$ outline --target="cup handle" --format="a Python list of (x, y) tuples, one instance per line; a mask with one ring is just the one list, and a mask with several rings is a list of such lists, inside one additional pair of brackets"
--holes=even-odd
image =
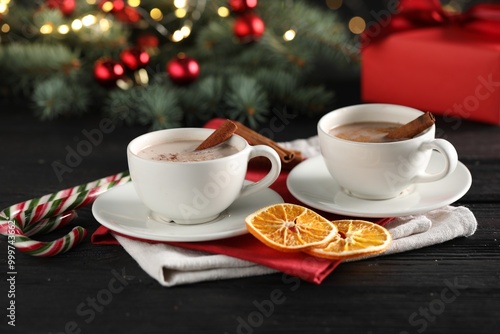
[(251, 146), (251, 151), (248, 160), (252, 159), (252, 158), (261, 156), (265, 157), (270, 160), (271, 164), (271, 168), (269, 172), (261, 179), (255, 183), (244, 185), (240, 193), (240, 196), (245, 196), (256, 192), (271, 185), (278, 177), (280, 173), (281, 169), (281, 161), (276, 151), (270, 147), (265, 145), (257, 145), (255, 146)]
[(444, 156), (445, 160), (445, 167), (439, 172), (430, 174), (430, 173), (425, 172), (414, 177), (412, 181), (418, 183), (427, 182), (431, 182), (439, 180), (447, 176), (452, 173), (455, 169), (458, 163), (458, 155), (456, 150), (454, 146), (449, 142), (443, 139), (433, 139), (435, 140), (425, 142), (420, 146), (419, 151), (431, 150), (434, 149)]

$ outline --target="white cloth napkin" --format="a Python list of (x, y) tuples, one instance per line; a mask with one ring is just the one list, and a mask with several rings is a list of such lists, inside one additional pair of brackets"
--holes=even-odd
[[(274, 269), (228, 256), (186, 249), (166, 244), (153, 244), (131, 239), (113, 234), (116, 239), (147, 273), (162, 285), (168, 287), (205, 281), (245, 277), (278, 272)], [(477, 222), (472, 212), (465, 207), (457, 207), (447, 206), (440, 209), (434, 210), (422, 215), (400, 217), (396, 218), (386, 225), (393, 239), (392, 243), (382, 255), (392, 254), (416, 249), (445, 242), (458, 237), (466, 237), (474, 234), (477, 227)], [(319, 148), (317, 136), (280, 144), (289, 149), (300, 150), (305, 157), (312, 157), (319, 154)]]
[(177, 285), (194, 283), (203, 281), (216, 280), (262, 275), (276, 272), (276, 270), (260, 265), (228, 256), (187, 249), (166, 244), (153, 244), (135, 240), (113, 234), (113, 235), (124, 248), (136, 261), (145, 272), (158, 281), (161, 285), (169, 287)]
[[(114, 234), (116, 239), (147, 273), (162, 285), (167, 287), (204, 281), (237, 278), (267, 274), (278, 272), (274, 269), (228, 256), (186, 249), (166, 244), (153, 244), (131, 239)], [(445, 242), (455, 238), (471, 236), (477, 228), (477, 222), (472, 212), (467, 207), (459, 207), (448, 206), (428, 212), (423, 215), (400, 217), (396, 218), (386, 225), (393, 239), (388, 249), (380, 255), (386, 255), (413, 250)]]
[(477, 222), (472, 212), (467, 207), (460, 207), (446, 206), (446, 207), (428, 212), (424, 215), (400, 217), (396, 218), (385, 226), (394, 238), (388, 249), (384, 254), (390, 254), (408, 251), (436, 244), (442, 243), (461, 236), (467, 237), (473, 235), (477, 228)]
[(387, 250), (383, 253), (378, 255), (355, 259), (354, 261), (382, 255), (386, 255), (409, 251), (445, 242), (460, 237), (467, 237), (473, 235), (477, 228), (477, 220), (471, 211), (467, 208), (462, 206), (460, 207), (447, 206), (442, 208), (430, 211), (425, 214), (419, 215), (413, 215), (395, 218), (385, 226), (390, 233), (393, 239)]

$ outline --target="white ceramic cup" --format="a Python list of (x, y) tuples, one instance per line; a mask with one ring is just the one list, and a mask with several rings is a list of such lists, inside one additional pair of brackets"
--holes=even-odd
[[(328, 170), (344, 192), (352, 196), (367, 199), (379, 200), (394, 198), (416, 183), (436, 181), (445, 177), (454, 171), (458, 162), (457, 152), (451, 143), (443, 139), (435, 139), (435, 124), (423, 133), (413, 138), (399, 141), (379, 143), (368, 143), (345, 140), (328, 134), (331, 129), (341, 125), (358, 122), (392, 122), (404, 124), (420, 116), (423, 112), (409, 107), (387, 104), (360, 104), (341, 108), (327, 113), (319, 120), (317, 128), (321, 152)], [(426, 170), (433, 150), (436, 150), (443, 155), (445, 162), (443, 169), (439, 172), (430, 174)]]
[[(269, 186), (278, 178), (281, 168), (281, 161), (276, 151), (265, 145), (250, 146), (245, 139), (237, 135), (233, 135), (227, 142), (239, 151), (231, 155), (216, 159), (192, 162), (183, 162), (161, 161), (149, 159), (138, 156), (138, 152), (147, 147), (158, 144), (183, 140), (204, 140), (215, 130), (200, 128), (178, 128), (157, 131), (144, 134), (132, 140), (127, 147), (127, 154), (129, 171), (136, 191), (141, 200), (150, 210), (153, 219), (182, 224), (198, 224), (213, 221), (239, 197), (254, 193)], [(255, 183), (244, 184), (249, 159), (259, 156), (265, 157), (271, 161), (271, 169), (262, 179)]]

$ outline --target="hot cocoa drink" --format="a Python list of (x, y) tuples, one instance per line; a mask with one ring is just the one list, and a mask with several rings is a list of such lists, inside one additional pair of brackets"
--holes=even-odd
[(181, 141), (167, 142), (147, 147), (138, 152), (138, 156), (148, 159), (161, 161), (182, 162), (192, 162), (210, 160), (216, 159), (228, 156), (238, 152), (236, 148), (226, 143), (223, 143), (211, 148), (195, 151), (195, 150), (201, 142), (197, 140), (183, 140)]
[(330, 129), (329, 134), (336, 137), (347, 140), (359, 142), (379, 143), (396, 141), (402, 139), (390, 139), (385, 136), (402, 125), (398, 123), (386, 122), (357, 122), (342, 125)]

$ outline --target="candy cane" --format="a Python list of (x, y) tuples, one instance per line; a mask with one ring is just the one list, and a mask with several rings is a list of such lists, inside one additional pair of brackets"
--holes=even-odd
[[(36, 222), (46, 217), (40, 216), (43, 212), (42, 208), (49, 206), (49, 204), (58, 200), (65, 201), (71, 198), (78, 200), (76, 194), (88, 194), (89, 192), (96, 191), (95, 189), (107, 184), (111, 185), (121, 184), (130, 180), (129, 172), (123, 172), (116, 174), (74, 187), (61, 190), (57, 192), (44, 195), (38, 198), (31, 199), (27, 201), (15, 204), (5, 209), (0, 212), (0, 220), (7, 220), (17, 216), (22, 213), (30, 213), (27, 218), (21, 220), (22, 227), (32, 221)], [(91, 202), (95, 197), (91, 200), (86, 198), (86, 200)], [(45, 216), (49, 217), (50, 215)]]
[[(27, 235), (32, 235), (35, 233), (26, 233), (21, 230), (15, 218), (10, 224), (14, 224), (8, 229), (8, 239), (13, 238), (13, 243), (16, 248), (24, 253), (35, 256), (45, 257), (52, 256), (65, 252), (69, 250), (81, 242), (87, 236), (87, 231), (83, 228), (79, 226), (75, 227), (66, 235), (55, 240), (47, 242), (43, 242), (30, 239)], [(65, 225), (76, 216), (73, 212), (74, 211), (46, 219), (34, 226), (44, 226), (40, 229), (37, 229), (36, 234), (48, 232)]]
[(54, 193), (13, 205), (0, 212), (0, 233), (8, 237), (10, 243), (23, 252), (36, 256), (51, 256), (68, 251), (81, 242), (85, 237), (87, 232), (83, 227), (77, 226), (64, 236), (53, 241), (43, 242), (30, 239), (29, 237), (41, 233), (47, 233), (65, 225), (76, 217), (73, 210), (92, 203), (98, 196), (112, 187), (126, 183), (130, 181), (128, 173), (124, 172)]
[(23, 231), (24, 232), (24, 236), (29, 237), (36, 235), (49, 233), (56, 229), (60, 228), (66, 225), (77, 217), (76, 211), (72, 210), (64, 213), (60, 215), (53, 217), (44, 219), (40, 221), (35, 224), (28, 225)]

